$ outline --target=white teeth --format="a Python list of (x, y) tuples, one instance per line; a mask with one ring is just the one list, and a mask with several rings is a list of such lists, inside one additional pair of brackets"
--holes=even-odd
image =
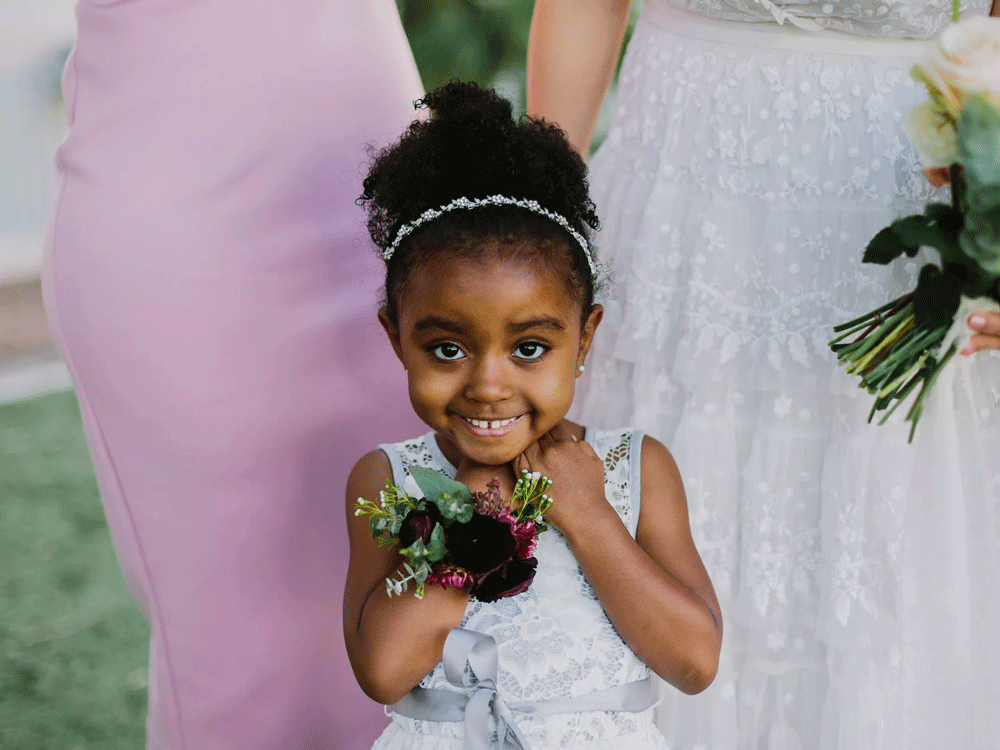
[(512, 418), (504, 420), (498, 420), (490, 421), (473, 419), (469, 418), (468, 421), (475, 427), (483, 429), (496, 429), (505, 426), (514, 422), (518, 418)]

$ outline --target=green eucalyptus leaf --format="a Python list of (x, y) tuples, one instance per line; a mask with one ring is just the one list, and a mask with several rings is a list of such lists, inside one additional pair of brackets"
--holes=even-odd
[(464, 505), (460, 511), (455, 515), (454, 520), (460, 523), (466, 523), (470, 521), (474, 513), (474, 504), (470, 501), (468, 504)]
[(471, 500), (471, 493), (465, 485), (452, 479), (437, 471), (421, 467), (414, 466), (408, 469), (418, 486), (424, 494), (426, 499), (433, 501), (445, 494)]
[(429, 562), (436, 562), (446, 557), (447, 551), (445, 544), (445, 534), (442, 524), (437, 523), (432, 531), (429, 542), (426, 546), (426, 557)]
[[(400, 554), (407, 558), (416, 564), (421, 564), (428, 556), (426, 547), (421, 539), (418, 539), (409, 546), (400, 550)], [(405, 562), (404, 565), (409, 573), (412, 575), (413, 571)]]

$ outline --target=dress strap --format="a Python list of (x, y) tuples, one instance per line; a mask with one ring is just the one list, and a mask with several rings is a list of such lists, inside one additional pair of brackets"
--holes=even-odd
[[(413, 719), (426, 721), (465, 722), (464, 750), (530, 750), (530, 746), (513, 719), (513, 712), (538, 716), (587, 711), (641, 712), (655, 705), (655, 690), (651, 678), (619, 685), (577, 697), (506, 704), (497, 690), (498, 657), (496, 643), (492, 636), (460, 628), (450, 630), (444, 646), (443, 661), (446, 676), (450, 684), (464, 691), (430, 688), (414, 688), (392, 707), (396, 713)], [(491, 738), (491, 719), (496, 731), (495, 738)]]

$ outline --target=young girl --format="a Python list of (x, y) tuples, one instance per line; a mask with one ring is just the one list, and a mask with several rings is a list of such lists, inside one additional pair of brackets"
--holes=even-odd
[[(344, 601), (344, 637), (356, 677), (369, 697), (394, 707), (392, 722), (375, 745), (376, 750), (431, 750), (469, 748), (666, 748), (653, 722), (650, 669), (687, 694), (702, 691), (715, 676), (722, 632), (717, 598), (691, 538), (682, 483), (670, 454), (659, 442), (630, 430), (596, 431), (564, 420), (603, 308), (593, 303), (596, 268), (588, 234), (598, 224), (587, 190), (586, 167), (558, 128), (537, 119), (514, 120), (509, 102), (472, 84), (451, 83), (417, 103), (431, 110), (430, 120), (413, 122), (399, 142), (378, 154), (364, 184), (370, 231), (387, 264), (385, 299), (378, 316), (407, 374), (411, 404), (431, 433), (366, 454), (355, 466), (346, 489), (351, 555)], [(396, 547), (377, 547), (365, 518), (354, 515), (356, 498), (376, 498), (388, 480), (402, 486), (412, 466), (430, 467), (481, 491), (495, 477), (509, 499), (516, 471), (536, 470), (552, 480), (549, 529), (538, 537), (536, 577), (526, 592), (490, 603), (473, 600), (464, 589), (428, 586), (425, 598), (387, 595), (385, 582), (403, 563)]]

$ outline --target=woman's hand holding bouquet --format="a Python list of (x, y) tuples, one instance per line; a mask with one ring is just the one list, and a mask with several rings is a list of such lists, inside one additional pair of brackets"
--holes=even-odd
[(911, 441), (925, 400), (939, 374), (959, 349), (965, 355), (982, 348), (1000, 348), (1000, 140), (1000, 18), (973, 18), (947, 28), (912, 74), (929, 89), (930, 100), (912, 110), (903, 127), (917, 147), (933, 181), (941, 181), (945, 169), (952, 187), (952, 203), (929, 203), (923, 213), (899, 219), (873, 237), (864, 254), (864, 262), (887, 264), (904, 254), (913, 258), (922, 246), (937, 250), (941, 263), (923, 266), (915, 290), (835, 329), (840, 334), (830, 344), (849, 373), (861, 376), (861, 386), (876, 396), (870, 417), (886, 409), (881, 425), (913, 391), (917, 393), (905, 417), (911, 424)]

